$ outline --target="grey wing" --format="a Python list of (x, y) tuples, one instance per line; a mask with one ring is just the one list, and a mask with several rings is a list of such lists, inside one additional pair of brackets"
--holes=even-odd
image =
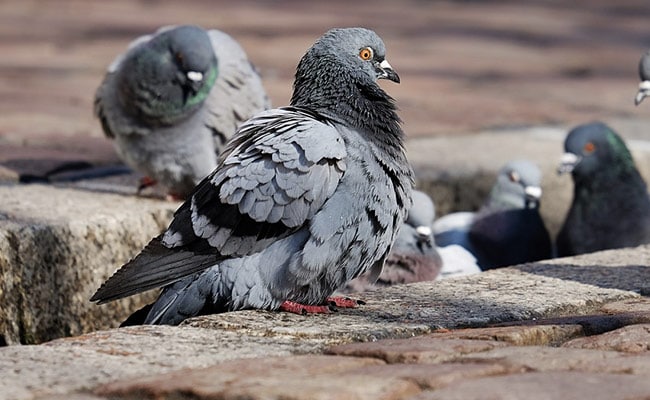
[[(178, 213), (164, 237), (165, 244), (171, 246), (183, 246), (197, 238), (204, 240), (223, 255), (241, 256), (260, 251), (274, 241), (299, 229), (317, 212), (334, 192), (345, 170), (346, 151), (344, 142), (339, 133), (334, 127), (294, 108), (282, 108), (263, 112), (243, 125), (225, 150), (217, 169), (197, 188), (183, 211)], [(190, 233), (187, 229), (188, 225), (193, 229)]]
[(199, 184), (192, 195), (177, 211), (167, 231), (159, 238), (154, 239), (144, 251), (114, 274), (98, 291), (91, 300), (105, 302), (171, 283), (213, 265), (224, 257), (243, 256), (258, 252), (277, 240), (287, 236), (301, 228), (323, 205), (334, 192), (345, 170), (346, 149), (343, 140), (336, 129), (308, 114), (287, 108), (267, 111), (243, 125), (217, 169)]
[(263, 86), (260, 75), (251, 63), (243, 49), (231, 36), (217, 30), (208, 31), (218, 61), (219, 75), (211, 92), (205, 103), (207, 110), (205, 124), (213, 133), (216, 149), (221, 150), (226, 142), (243, 122), (260, 112), (270, 108), (270, 101)]

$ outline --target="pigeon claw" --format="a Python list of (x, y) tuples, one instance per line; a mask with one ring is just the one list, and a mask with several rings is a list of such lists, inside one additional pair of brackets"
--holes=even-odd
[(304, 315), (311, 314), (324, 314), (331, 313), (335, 311), (330, 304), (324, 305), (306, 305), (291, 301), (286, 300), (280, 305), (279, 310), (296, 314)]
[(332, 306), (342, 308), (356, 308), (360, 305), (365, 305), (366, 303), (364, 301), (347, 297), (342, 297), (339, 296), (335, 297), (328, 297), (326, 301)]

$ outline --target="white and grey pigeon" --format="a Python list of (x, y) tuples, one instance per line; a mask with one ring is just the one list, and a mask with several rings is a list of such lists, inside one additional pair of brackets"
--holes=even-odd
[(507, 163), (499, 172), (495, 183), (486, 201), (477, 212), (467, 212), (453, 213), (442, 217), (434, 223), (435, 239), (439, 246), (458, 245), (463, 246), (476, 257), (478, 264), (482, 270), (496, 268), (544, 259), (552, 257), (552, 245), (549, 234), (539, 212), (541, 193), (541, 172), (535, 164), (526, 160), (514, 160)]
[(639, 62), (639, 72), (640, 82), (638, 91), (635, 97), (635, 105), (639, 105), (643, 100), (650, 92), (650, 50), (644, 53)]
[[(141, 253), (120, 269), (100, 287), (91, 300), (103, 303), (165, 285), (159, 299), (141, 315), (145, 324), (177, 324), (189, 317), (202, 314), (252, 308), (303, 313), (329, 311), (331, 294), (350, 280), (368, 270), (378, 277), (386, 257), (411, 204), (413, 173), (403, 147), (404, 136), (394, 101), (378, 84), (377, 79), (401, 81), (386, 59), (384, 42), (373, 31), (361, 28), (328, 30), (303, 56), (297, 68), (291, 105), (262, 112), (241, 126), (221, 156), (218, 165), (177, 211), (167, 230), (149, 243)], [(333, 299), (337, 306), (355, 306), (356, 302), (343, 299)]]
[(95, 95), (95, 114), (100, 120), (106, 136), (113, 139), (117, 153), (127, 165), (145, 175), (147, 182), (160, 184), (172, 197), (185, 198), (197, 184), (217, 166), (217, 156), (239, 125), (257, 113), (269, 108), (270, 104), (259, 75), (238, 43), (226, 33), (216, 30), (205, 30), (196, 26), (185, 25), (165, 27), (150, 35), (143, 36), (132, 42), (125, 53), (120, 55), (113, 61)]

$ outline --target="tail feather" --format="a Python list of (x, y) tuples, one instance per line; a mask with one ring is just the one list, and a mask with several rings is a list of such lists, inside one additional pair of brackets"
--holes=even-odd
[(207, 313), (217, 311), (215, 302), (220, 303), (219, 299), (214, 299), (213, 284), (219, 280), (219, 273), (218, 268), (211, 268), (201, 273), (186, 277), (166, 287), (151, 308), (143, 323), (146, 324), (154, 324), (177, 325), (185, 319)]
[(176, 282), (182, 278), (201, 271), (217, 263), (221, 257), (215, 252), (199, 252), (186, 248), (168, 248), (162, 244), (160, 235), (151, 241), (138, 255), (113, 274), (97, 291), (89, 300), (101, 304), (129, 296)]

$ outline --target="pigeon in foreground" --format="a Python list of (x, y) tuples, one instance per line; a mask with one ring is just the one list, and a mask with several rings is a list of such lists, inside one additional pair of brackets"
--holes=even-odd
[(639, 64), (639, 70), (640, 82), (638, 91), (635, 97), (635, 105), (639, 105), (643, 100), (650, 92), (650, 51), (647, 51), (641, 58)]
[(650, 199), (647, 192), (646, 184), (636, 168), (633, 158), (621, 137), (605, 124), (597, 122), (576, 126), (567, 136), (564, 144), (565, 150), (559, 169), (560, 173), (571, 172), (574, 183), (574, 193), (573, 200), (556, 242), (558, 256), (568, 256), (592, 252), (600, 250), (635, 246), (650, 242)]
[(430, 197), (422, 191), (412, 191), (412, 206), (408, 212), (406, 220), (401, 226), (393, 246), (386, 260), (385, 266), (376, 282), (372, 282), (367, 274), (362, 275), (349, 282), (342, 291), (346, 293), (357, 292), (398, 284), (436, 280), (442, 268), (442, 261), (434, 242), (432, 227), (435, 216), (435, 207)]
[(500, 171), (487, 199), (479, 211), (454, 213), (445, 216), (436, 221), (434, 225), (435, 239), (439, 246), (459, 245), (464, 247), (475, 256), (481, 269), (485, 270), (545, 259), (552, 257), (552, 245), (550, 237), (539, 212), (541, 193), (541, 172), (536, 165), (526, 160), (516, 160), (507, 163)]
[(164, 27), (154, 34), (141, 37), (132, 42), (125, 54), (118, 56), (109, 67), (108, 71), (95, 96), (95, 114), (100, 120), (106, 136), (113, 139), (117, 153), (126, 164), (145, 175), (147, 184), (159, 183), (173, 197), (184, 199), (195, 186), (216, 167), (218, 154), (239, 125), (252, 116), (269, 107), (269, 101), (257, 72), (248, 60), (244, 51), (229, 35), (217, 30), (207, 31), (195, 26)]
[(199, 184), (191, 196), (177, 211), (167, 230), (149, 243), (141, 253), (120, 269), (100, 287), (91, 300), (103, 303), (165, 285), (159, 298), (149, 309), (142, 312), (145, 324), (177, 324), (189, 317), (202, 314), (253, 308), (301, 313), (328, 312), (332, 300), (336, 306), (357, 306), (355, 301), (339, 298), (331, 300), (329, 296), (347, 282), (370, 269), (375, 278), (380, 274), (384, 261), (411, 204), (413, 173), (403, 147), (404, 136), (394, 101), (378, 84), (377, 79), (401, 81), (386, 59), (384, 43), (373, 31), (361, 28), (331, 29), (317, 40), (298, 63), (290, 106), (262, 112), (242, 125), (227, 146), (215, 171)]

